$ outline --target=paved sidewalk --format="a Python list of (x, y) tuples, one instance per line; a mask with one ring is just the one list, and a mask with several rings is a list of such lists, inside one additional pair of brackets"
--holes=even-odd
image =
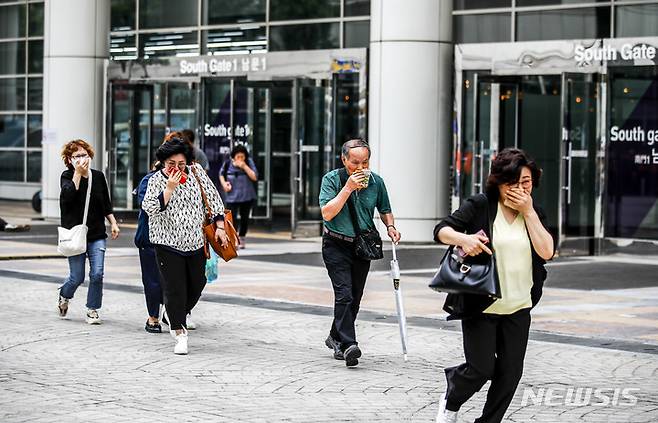
[[(0, 277), (3, 294), (0, 299), (4, 328), (0, 344), (0, 421), (5, 422), (150, 422), (157, 421), (252, 422), (431, 422), (436, 414), (438, 397), (445, 387), (441, 368), (461, 362), (461, 338), (458, 332), (410, 326), (410, 360), (405, 363), (400, 356), (397, 325), (359, 321), (358, 330), (364, 355), (358, 368), (348, 370), (342, 362), (333, 360), (323, 343), (331, 317), (295, 311), (274, 311), (261, 308), (202, 301), (193, 314), (202, 327), (190, 334), (190, 355), (174, 356), (172, 339), (167, 334), (151, 335), (143, 331), (144, 312), (143, 295), (121, 289), (106, 289), (102, 313), (105, 323), (100, 326), (87, 326), (82, 318), (86, 289), (82, 287), (73, 301), (69, 320), (58, 320), (55, 310), (56, 284)], [(507, 415), (507, 422), (653, 422), (658, 420), (658, 355), (531, 341), (527, 352), (525, 376)], [(571, 389), (598, 389), (608, 398), (607, 406), (594, 394), (583, 406), (567, 405), (556, 396)], [(480, 392), (463, 409), (463, 421), (474, 421), (485, 397)], [(521, 400), (526, 387), (536, 395), (551, 391), (550, 405)], [(627, 397), (613, 398), (613, 391), (628, 388), (637, 389), (625, 392), (638, 399), (631, 407)]]

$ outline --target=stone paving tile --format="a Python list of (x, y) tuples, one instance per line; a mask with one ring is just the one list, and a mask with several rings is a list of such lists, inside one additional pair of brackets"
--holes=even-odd
[[(193, 314), (202, 327), (190, 333), (190, 355), (174, 356), (173, 342), (168, 334), (151, 335), (143, 331), (144, 301), (140, 294), (105, 290), (102, 326), (89, 326), (84, 323), (85, 287), (81, 288), (71, 306), (69, 320), (56, 318), (55, 303), (57, 293), (54, 284), (0, 278), (3, 294), (0, 298), (4, 329), (0, 342), (0, 422), (151, 422), (155, 421), (250, 422), (432, 422), (438, 407), (438, 399), (445, 386), (442, 368), (462, 361), (460, 333), (424, 327), (409, 327), (409, 362), (401, 360), (397, 325), (374, 322), (360, 322), (357, 329), (364, 356), (358, 368), (348, 369), (322, 345), (331, 317), (205, 302), (201, 302)], [(564, 344), (532, 341), (529, 345), (524, 376), (505, 421), (518, 422), (654, 422), (658, 420), (658, 356)], [(575, 406), (555, 398), (570, 390), (601, 390), (611, 402), (615, 391), (630, 388), (637, 402), (631, 406), (616, 401), (603, 407), (593, 392), (585, 405)], [(486, 393), (479, 392), (463, 407), (461, 421), (472, 421), (479, 415)], [(548, 405), (522, 399), (527, 388), (531, 393), (552, 392), (554, 400)]]

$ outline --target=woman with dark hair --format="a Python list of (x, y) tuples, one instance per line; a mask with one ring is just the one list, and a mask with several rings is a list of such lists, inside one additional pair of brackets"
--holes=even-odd
[(171, 334), (175, 341), (174, 354), (188, 354), (188, 337), (186, 317), (197, 303), (206, 284), (204, 247), (205, 239), (202, 227), (207, 215), (202, 197), (202, 191), (206, 195), (213, 213), (216, 226), (215, 238), (225, 246), (228, 241), (224, 228), (223, 213), (224, 208), (216, 188), (199, 164), (187, 165), (193, 161), (193, 151), (184, 140), (173, 138), (159, 146), (155, 156), (163, 167), (149, 179), (142, 206), (149, 218), (149, 240), (154, 246), (164, 294), (165, 314), (169, 324)]
[(221, 168), (219, 179), (223, 189), (226, 193), (226, 208), (232, 211), (234, 218), (239, 218), (238, 228), (240, 240), (239, 248), (245, 248), (245, 238), (248, 228), (249, 218), (252, 206), (257, 197), (254, 183), (257, 181), (258, 177), (257, 169), (254, 162), (249, 156), (248, 150), (242, 145), (236, 145), (231, 152), (231, 159), (224, 162)]
[(530, 311), (539, 301), (546, 276), (545, 263), (554, 255), (554, 240), (546, 228), (546, 217), (541, 208), (532, 202), (532, 190), (538, 186), (541, 172), (534, 161), (522, 150), (509, 148), (502, 151), (493, 159), (485, 193), (476, 195), (465, 200), (458, 210), (438, 224), (434, 230), (434, 239), (438, 242), (458, 246), (475, 262), (488, 260), (494, 253), (502, 298), (496, 300), (484, 295), (462, 294), (448, 294), (443, 309), (450, 314), (448, 319), (461, 319), (466, 362), (458, 366), (446, 368), (447, 390), (441, 400), (436, 422), (456, 422), (459, 408), (488, 381), (492, 380), (482, 415), (476, 422), (501, 422), (521, 379), (530, 325)]
[(83, 223), (88, 186), (91, 179), (91, 189), (86, 224), (88, 228), (86, 252), (75, 256), (68, 257), (69, 275), (59, 290), (58, 309), (59, 317), (66, 318), (70, 301), (85, 278), (85, 259), (89, 258), (89, 286), (86, 305), (87, 309), (86, 320), (88, 324), (100, 324), (101, 320), (98, 312), (102, 304), (104, 265), (107, 235), (104, 219), (110, 223), (112, 239), (119, 237), (120, 230), (114, 215), (107, 185), (103, 172), (89, 168), (94, 155), (94, 149), (84, 140), (72, 140), (63, 146), (61, 157), (67, 169), (61, 175), (60, 207), (61, 217), (61, 226), (68, 229)]

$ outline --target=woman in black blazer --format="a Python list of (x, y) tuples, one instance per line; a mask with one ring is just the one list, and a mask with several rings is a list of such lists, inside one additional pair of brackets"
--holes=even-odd
[[(495, 252), (498, 275), (501, 283), (502, 299), (496, 300), (483, 295), (463, 294), (449, 294), (445, 301), (444, 310), (449, 313), (448, 319), (461, 319), (466, 362), (458, 366), (446, 368), (447, 390), (441, 400), (436, 422), (456, 422), (458, 409), (489, 380), (492, 381), (482, 415), (476, 422), (501, 422), (521, 378), (530, 324), (530, 310), (540, 299), (546, 274), (544, 264), (554, 255), (554, 240), (546, 228), (546, 217), (542, 209), (533, 203), (531, 194), (533, 188), (538, 186), (541, 171), (526, 153), (518, 149), (503, 149), (492, 162), (486, 193), (476, 195), (465, 200), (459, 209), (439, 223), (434, 230), (434, 239), (438, 242), (461, 247), (472, 261), (485, 261)], [(481, 229), (486, 235), (477, 234)]]

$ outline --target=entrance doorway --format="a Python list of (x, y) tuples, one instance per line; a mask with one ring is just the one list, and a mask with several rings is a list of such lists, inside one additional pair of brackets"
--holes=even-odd
[[(547, 214), (549, 229), (562, 240), (566, 238), (582, 238), (593, 242), (583, 248), (594, 249), (593, 238), (596, 229), (597, 195), (596, 161), (598, 145), (601, 109), (600, 82), (597, 74), (580, 74), (504, 76), (470, 71), (465, 73), (465, 88), (464, 133), (459, 158), (458, 186), (462, 197), (485, 191), (491, 163), (497, 152), (507, 147), (521, 148), (532, 156), (543, 171), (540, 186), (533, 191), (534, 200), (543, 206)], [(469, 93), (473, 100), (468, 102)]]

